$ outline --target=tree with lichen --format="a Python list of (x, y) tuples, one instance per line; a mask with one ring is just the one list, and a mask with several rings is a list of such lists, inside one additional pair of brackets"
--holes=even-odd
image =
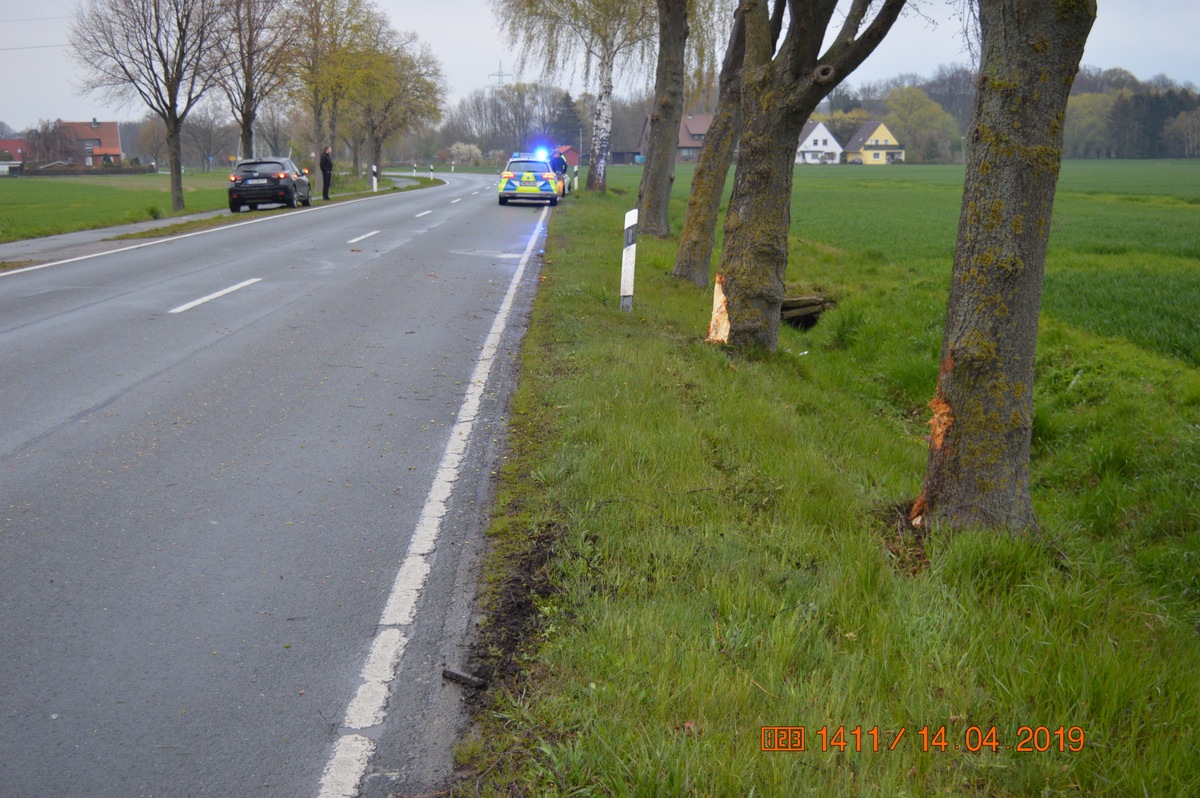
[(906, 0), (853, 0), (829, 46), (821, 50), (839, 5), (835, 0), (788, 0), (787, 32), (777, 36), (767, 0), (744, 0), (745, 38), (741, 99), (743, 121), (738, 162), (724, 229), (724, 244), (719, 271), (723, 278), (729, 321), (729, 345), (774, 350), (777, 346), (788, 254), (790, 203), (795, 155), (801, 129), (819, 103), (873, 52), (896, 21)]
[[(745, 40), (744, 11), (739, 7), (736, 11), (720, 74), (717, 105), (695, 169), (672, 274), (676, 278), (690, 281), (700, 287), (707, 287), (720, 203), (738, 136), (741, 119), (741, 79)], [(777, 15), (781, 19), (786, 0), (775, 0)]]
[(639, 233), (664, 238), (670, 234), (669, 201), (675, 177), (675, 162), (679, 143), (678, 134), (686, 100), (689, 59), (694, 63), (692, 91), (701, 92), (702, 76), (709, 70), (712, 48), (709, 40), (716, 31), (714, 0), (657, 0), (658, 36), (658, 54), (655, 78), (654, 100), (649, 117), (649, 132), (644, 165), (638, 193)]
[(654, 102), (649, 118), (649, 133), (644, 166), (638, 192), (639, 231), (660, 238), (666, 237), (670, 231), (668, 211), (670, 195), (675, 176), (674, 169), (679, 127), (684, 108), (685, 57), (689, 28), (688, 12), (692, 0), (657, 0), (658, 48)]
[(1064, 121), (1068, 97), (1096, 12), (1096, 0), (988, 0), (979, 5), (982, 45), (980, 80), (969, 141), (967, 171), (950, 290), (937, 389), (933, 400), (929, 454), (922, 492), (909, 514), (913, 524), (1029, 531), (1038, 527), (1029, 490), (1035, 348), (1051, 214), (1061, 159)]

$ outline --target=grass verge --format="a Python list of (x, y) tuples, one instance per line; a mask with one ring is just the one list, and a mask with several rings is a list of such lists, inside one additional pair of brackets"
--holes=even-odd
[[(634, 313), (617, 310), (622, 216), (635, 203), (637, 172), (614, 169), (607, 197), (580, 193), (555, 210), (513, 413), (513, 451), (502, 473), (485, 596), (491, 614), (479, 657), (496, 678), (476, 735), (461, 746), (457, 795), (782, 796), (1200, 795), (1200, 685), (1192, 673), (1200, 655), (1200, 377), (1179, 307), (1190, 300), (1197, 257), (1183, 232), (1163, 237), (1156, 213), (1113, 214), (1113, 206), (1166, 208), (1196, 230), (1195, 170), (1067, 164), (1055, 220), (1037, 365), (1034, 456), (1035, 503), (1045, 532), (1037, 537), (931, 533), (915, 540), (896, 520), (919, 487), (925, 456), (925, 403), (933, 392), (962, 176), (961, 168), (803, 169), (797, 176), (790, 276), (795, 290), (826, 293), (839, 301), (810, 332), (783, 329), (777, 354), (734, 355), (702, 343), (712, 297), (669, 278), (675, 243), (641, 240)], [(805, 751), (761, 752), (763, 726), (804, 726)], [(1125, 224), (1116, 255), (1085, 231)], [(1146, 269), (1157, 279), (1131, 309), (1125, 295)], [(676, 197), (680, 211), (690, 177), (681, 170)], [(1142, 336), (1151, 315), (1166, 329)]]

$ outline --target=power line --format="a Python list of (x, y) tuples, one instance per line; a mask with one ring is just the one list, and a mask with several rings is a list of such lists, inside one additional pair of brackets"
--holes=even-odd
[(70, 45), (65, 43), (63, 44), (13, 47), (0, 48), (0, 52), (25, 50), (40, 49), (46, 49), (66, 47)]

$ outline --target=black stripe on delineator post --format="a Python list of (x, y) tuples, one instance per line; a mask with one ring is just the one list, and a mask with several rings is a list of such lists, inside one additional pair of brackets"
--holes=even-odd
[(624, 311), (632, 311), (638, 216), (637, 208), (627, 212), (625, 217), (624, 240), (624, 247), (622, 255), (621, 288), (620, 308)]

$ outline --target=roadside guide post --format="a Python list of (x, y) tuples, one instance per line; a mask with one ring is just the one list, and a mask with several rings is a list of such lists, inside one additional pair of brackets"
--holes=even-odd
[(622, 257), (620, 310), (628, 312), (632, 312), (633, 302), (634, 274), (635, 270), (638, 210), (634, 208), (625, 214), (624, 245)]
[(372, 178), (372, 191), (377, 193), (378, 189), (378, 169), (377, 165), (372, 164), (371, 168)]

